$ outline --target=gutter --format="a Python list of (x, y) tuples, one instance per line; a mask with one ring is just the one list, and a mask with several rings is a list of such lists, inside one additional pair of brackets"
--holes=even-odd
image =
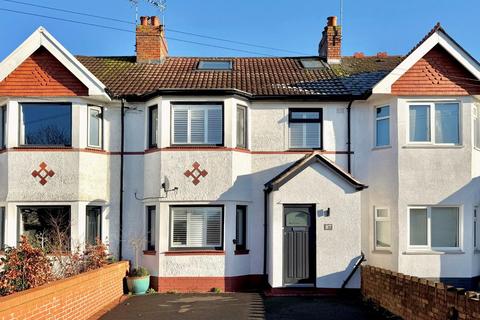
[(120, 175), (119, 204), (120, 204), (119, 211), (119, 248), (118, 258), (120, 262), (122, 259), (122, 250), (123, 228), (123, 209), (124, 203), (123, 205), (124, 187), (124, 153), (125, 145), (124, 141), (125, 123), (125, 99), (121, 98), (121, 139), (120, 162)]

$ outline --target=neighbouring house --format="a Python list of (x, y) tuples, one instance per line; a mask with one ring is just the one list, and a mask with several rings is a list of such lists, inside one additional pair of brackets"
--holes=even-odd
[(342, 30), (333, 16), (329, 18), (319, 45), (318, 55), (297, 57), (169, 57), (163, 26), (157, 17), (143, 17), (136, 29), (136, 56), (116, 57), (74, 56), (43, 28), (38, 29), (0, 64), (0, 245), (15, 246), (21, 233), (45, 239), (52, 231), (51, 220), (60, 221), (69, 234), (71, 246), (82, 245), (100, 237), (117, 257), (133, 259), (132, 239), (146, 239), (139, 261), (152, 272), (153, 286), (161, 291), (208, 290), (215, 287), (231, 291), (259, 285), (266, 280), (271, 287), (358, 288), (360, 284), (358, 271), (346, 282), (364, 252), (368, 264), (416, 276), (438, 279), (465, 287), (475, 287), (480, 276), (478, 206), (480, 202), (480, 64), (437, 24), (405, 57), (385, 54), (341, 56)]

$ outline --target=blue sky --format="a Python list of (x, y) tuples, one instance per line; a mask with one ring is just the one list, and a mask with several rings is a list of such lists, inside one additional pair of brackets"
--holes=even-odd
[[(167, 28), (291, 50), (310, 55), (316, 55), (318, 43), (327, 16), (339, 14), (339, 0), (299, 0), (295, 1), (279, 0), (167, 0), (165, 19)], [(440, 21), (449, 34), (476, 58), (480, 61), (480, 43), (477, 33), (479, 29), (477, 20), (480, 4), (479, 0), (412, 0), (392, 1), (380, 0), (344, 0), (343, 39), (343, 55), (350, 55), (359, 50), (370, 55), (384, 50), (391, 54), (405, 54), (434, 26), (435, 22)], [(4, 58), (40, 25), (46, 27), (72, 54), (93, 55), (134, 55), (134, 33), (109, 30), (0, 11), (0, 25), (2, 44), (0, 48), (0, 60)], [(95, 14), (134, 22), (136, 12), (128, 0), (84, 0), (80, 1), (50, 0), (17, 0), (24, 2)], [(179, 56), (251, 56), (255, 54), (194, 45), (171, 40), (169, 44), (170, 55)], [(134, 31), (134, 25), (118, 23), (36, 8), (0, 0), (0, 8), (53, 16), (106, 25)], [(207, 43), (280, 56), (292, 55), (284, 52), (255, 48), (168, 32), (166, 36), (193, 41)], [(144, 2), (139, 7), (139, 15), (156, 15), (159, 11)]]

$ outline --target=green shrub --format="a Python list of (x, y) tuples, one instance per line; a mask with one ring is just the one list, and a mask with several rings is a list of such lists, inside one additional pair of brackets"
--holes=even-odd
[(134, 268), (129, 274), (130, 277), (140, 277), (149, 276), (150, 274), (148, 270), (146, 268), (142, 267), (137, 267), (139, 268)]

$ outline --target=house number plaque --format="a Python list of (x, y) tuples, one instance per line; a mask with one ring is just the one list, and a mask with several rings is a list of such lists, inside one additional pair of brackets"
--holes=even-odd
[(324, 230), (328, 230), (329, 231), (333, 230), (333, 225), (331, 224), (324, 224)]

